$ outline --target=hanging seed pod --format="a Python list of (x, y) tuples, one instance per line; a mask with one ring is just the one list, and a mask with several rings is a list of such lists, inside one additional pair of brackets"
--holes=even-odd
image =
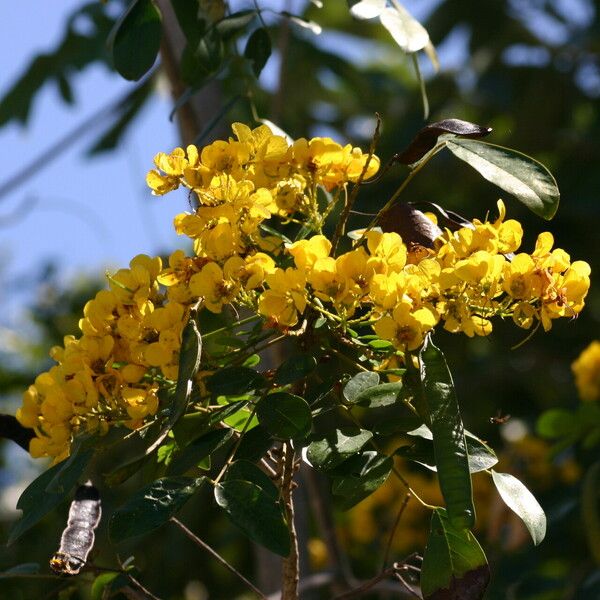
[(101, 502), (99, 492), (89, 481), (76, 490), (74, 499), (70, 506), (67, 525), (61, 536), (60, 548), (50, 560), (50, 566), (55, 573), (63, 575), (76, 575), (81, 571), (94, 544), (95, 538), (94, 531), (98, 525), (101, 517)]

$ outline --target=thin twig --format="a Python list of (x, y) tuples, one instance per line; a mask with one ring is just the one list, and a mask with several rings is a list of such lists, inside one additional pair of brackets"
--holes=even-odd
[(350, 194), (347, 197), (342, 212), (338, 221), (334, 235), (332, 239), (332, 255), (335, 254), (338, 242), (344, 232), (345, 226), (363, 181), (374, 155), (377, 144), (379, 140), (380, 134), (381, 119), (378, 113), (376, 113), (376, 126), (370, 146), (368, 155), (362, 170)]
[(148, 599), (153, 600), (162, 600), (153, 594), (149, 590), (145, 588), (141, 582), (140, 582), (129, 573), (124, 566), (119, 555), (117, 553), (117, 558), (120, 568), (123, 573), (127, 578), (133, 585), (144, 593)]
[(295, 469), (295, 453), (290, 443), (285, 443), (282, 448), (283, 452), (283, 471), (281, 491), (290, 537), (290, 553), (284, 560), (283, 564), (282, 591), (282, 600), (298, 600), (299, 563), (298, 544), (294, 520), (294, 509), (292, 493), (293, 487), (293, 476)]
[(408, 592), (413, 596), (421, 600), (422, 596), (409, 586), (408, 584), (398, 572), (395, 572), (393, 576), (397, 579)]
[(382, 568), (385, 569), (387, 566), (392, 545), (393, 540), (397, 529), (404, 511), (411, 497), (411, 492), (406, 492), (405, 496), (399, 510), (389, 536), (384, 555), (383, 564)]
[(191, 539), (195, 544), (201, 547), (208, 552), (221, 564), (234, 574), (258, 595), (262, 600), (267, 600), (267, 596), (264, 594), (257, 588), (209, 545), (197, 536), (175, 517), (171, 517), (171, 521), (181, 529), (187, 537)]
[(354, 589), (337, 596), (335, 596), (333, 600), (349, 600), (361, 596), (365, 592), (372, 588), (382, 580), (395, 574), (395, 567), (391, 567), (381, 572), (377, 575)]

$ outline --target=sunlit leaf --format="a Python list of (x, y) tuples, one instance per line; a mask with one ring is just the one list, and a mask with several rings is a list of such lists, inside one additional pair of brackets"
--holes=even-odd
[(369, 371), (362, 371), (353, 376), (345, 385), (343, 389), (343, 395), (347, 402), (354, 403), (357, 401), (357, 397), (363, 392), (368, 389), (378, 385), (380, 380), (380, 377), (378, 373)]
[(395, 3), (394, 7), (385, 8), (380, 15), (381, 24), (387, 29), (395, 41), (404, 52), (411, 53), (417, 52), (425, 48), (430, 42), (428, 32), (400, 3)]
[(484, 178), (493, 183), (519, 200), (537, 215), (549, 220), (555, 215), (559, 205), (560, 195), (555, 179), (545, 166), (532, 158), (514, 150), (480, 141), (463, 139), (454, 139), (445, 144), (455, 156), (468, 164), (480, 173)]
[(492, 478), (500, 495), (509, 508), (522, 519), (528, 530), (535, 545), (538, 545), (544, 539), (546, 532), (546, 517), (543, 510), (533, 495), (522, 482), (512, 475), (505, 473), (499, 473), (492, 470)]

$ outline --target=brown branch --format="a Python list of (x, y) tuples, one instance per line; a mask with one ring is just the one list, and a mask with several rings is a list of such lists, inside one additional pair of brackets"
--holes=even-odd
[(228, 562), (209, 545), (197, 536), (175, 517), (171, 517), (171, 521), (182, 530), (184, 534), (196, 544), (211, 554), (214, 558), (242, 581), (262, 599), (267, 600), (267, 596), (266, 596)]
[(282, 600), (298, 600), (299, 563), (298, 544), (294, 520), (293, 489), (293, 476), (295, 468), (295, 453), (290, 443), (285, 443), (282, 449), (283, 455), (283, 473), (281, 491), (290, 537), (290, 555), (283, 560), (282, 587)]
[[(146, 599), (153, 600), (162, 600), (153, 594), (149, 590), (144, 587), (142, 583), (132, 576), (126, 569), (119, 555), (117, 553), (117, 558), (120, 568), (122, 572), (133, 585), (138, 589), (145, 595)], [(135, 592), (135, 588), (131, 591)]]

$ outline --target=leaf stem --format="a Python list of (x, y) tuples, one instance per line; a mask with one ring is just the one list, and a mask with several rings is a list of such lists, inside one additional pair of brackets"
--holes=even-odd
[(258, 588), (247, 579), (209, 545), (197, 536), (175, 517), (171, 517), (171, 521), (182, 530), (185, 535), (189, 538), (197, 545), (201, 547), (209, 553), (221, 564), (225, 567), (242, 581), (255, 593), (263, 600), (267, 600), (267, 596), (261, 592)]

